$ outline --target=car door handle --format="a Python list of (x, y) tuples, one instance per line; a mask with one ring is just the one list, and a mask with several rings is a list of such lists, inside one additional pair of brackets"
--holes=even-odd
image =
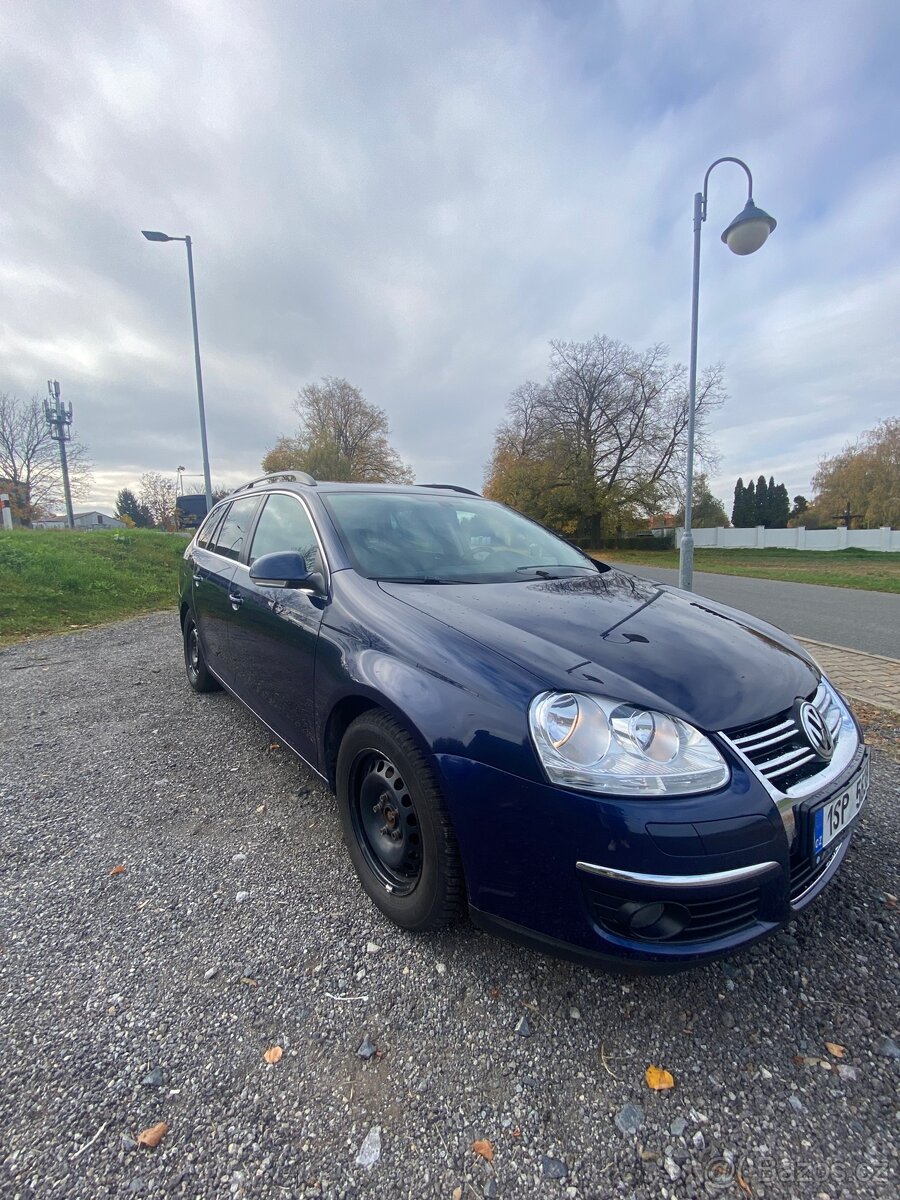
[(202, 582), (204, 577), (199, 573), (195, 572), (193, 575), (193, 580), (194, 584), (198, 585)]
[(229, 599), (233, 609), (237, 611), (243, 603), (243, 598), (240, 594), (229, 593)]

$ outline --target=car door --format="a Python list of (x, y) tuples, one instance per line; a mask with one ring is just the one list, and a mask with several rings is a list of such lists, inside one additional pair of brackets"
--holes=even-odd
[(235, 686), (241, 696), (274, 731), (313, 766), (318, 766), (315, 732), (315, 657), (319, 630), (328, 598), (295, 589), (260, 585), (250, 579), (250, 567), (257, 557), (278, 551), (295, 550), (303, 554), (309, 569), (327, 578), (327, 568), (312, 520), (302, 499), (290, 492), (269, 492), (258, 519), (246, 561), (238, 565), (231, 587), (232, 596), (241, 602), (231, 624), (229, 653), (235, 669)]
[(231, 686), (233, 678), (233, 669), (228, 647), (230, 622), (237, 610), (231, 596), (232, 581), (259, 503), (258, 495), (237, 498), (226, 510), (223, 517), (216, 525), (204, 547), (199, 537), (194, 549), (192, 569), (192, 607), (207, 663), (218, 677)]

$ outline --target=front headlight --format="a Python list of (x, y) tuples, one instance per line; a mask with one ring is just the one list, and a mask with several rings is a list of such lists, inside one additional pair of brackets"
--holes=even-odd
[(704, 793), (725, 785), (729, 778), (729, 768), (713, 743), (700, 732), (680, 719), (607, 698), (569, 693), (545, 693), (534, 698), (529, 709), (530, 730), (538, 755), (551, 783), (618, 795), (676, 795)]

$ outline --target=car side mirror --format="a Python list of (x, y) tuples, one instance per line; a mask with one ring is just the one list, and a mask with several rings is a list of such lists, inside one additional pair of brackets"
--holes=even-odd
[(296, 551), (279, 551), (260, 556), (250, 566), (250, 580), (260, 585), (301, 590), (316, 594), (324, 594), (325, 587), (324, 580), (318, 572), (311, 573), (308, 569), (304, 556)]

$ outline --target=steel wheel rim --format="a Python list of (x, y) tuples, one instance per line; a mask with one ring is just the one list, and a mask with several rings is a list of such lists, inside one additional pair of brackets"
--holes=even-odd
[(195, 625), (192, 625), (188, 636), (187, 652), (186, 656), (188, 669), (194, 677), (199, 675), (200, 665), (200, 650), (198, 633)]
[(349, 781), (350, 811), (356, 841), (369, 869), (386, 891), (396, 895), (408, 895), (415, 889), (421, 877), (423, 861), (421, 830), (414, 800), (400, 772), (387, 756), (375, 749), (367, 749), (357, 755), (351, 768)]

